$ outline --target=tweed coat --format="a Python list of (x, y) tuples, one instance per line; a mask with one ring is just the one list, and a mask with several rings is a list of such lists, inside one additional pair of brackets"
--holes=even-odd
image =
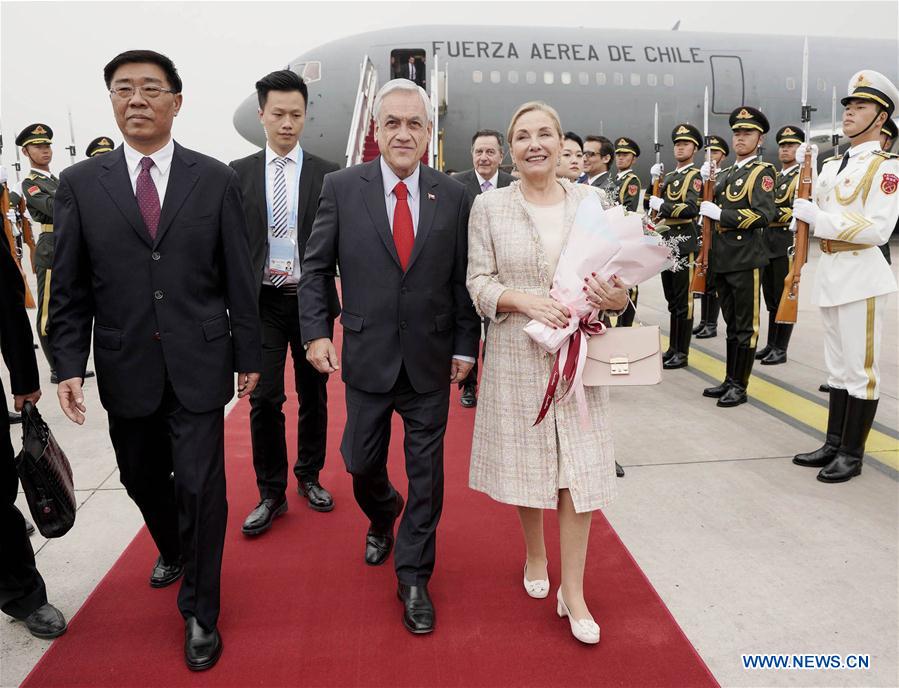
[[(575, 396), (553, 404), (542, 423), (532, 427), (541, 406), (554, 358), (535, 345), (523, 330), (529, 318), (521, 313), (496, 313), (497, 303), (502, 293), (508, 289), (548, 297), (553, 277), (531, 214), (529, 214), (518, 182), (479, 196), (474, 201), (469, 222), (469, 254), (467, 285), (477, 312), (492, 321), (488, 330), (484, 365), (475, 422), (470, 470), (470, 487), (504, 503), (537, 508), (557, 508), (560, 465), (565, 472), (576, 512), (594, 511), (609, 504), (617, 493), (607, 388), (585, 388), (590, 420), (588, 430), (581, 430)], [(560, 181), (565, 191), (564, 232), (569, 233), (580, 201), (593, 193), (601, 194), (604, 207), (609, 205), (607, 196), (597, 188)], [(555, 398), (560, 398), (565, 389), (561, 384)]]

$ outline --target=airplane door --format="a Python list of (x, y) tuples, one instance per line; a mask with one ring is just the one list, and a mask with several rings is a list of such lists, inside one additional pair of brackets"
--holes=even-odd
[(741, 58), (737, 56), (730, 56), (712, 55), (710, 59), (713, 87), (711, 110), (713, 114), (728, 115), (736, 108), (744, 105), (744, 78)]

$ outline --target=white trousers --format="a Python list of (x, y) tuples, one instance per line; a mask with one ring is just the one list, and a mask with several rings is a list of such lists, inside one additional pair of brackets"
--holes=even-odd
[(824, 327), (825, 361), (828, 371), (828, 386), (847, 390), (850, 396), (871, 400), (879, 398), (880, 371), (878, 363), (881, 352), (882, 326), (888, 294), (832, 307), (821, 307)]

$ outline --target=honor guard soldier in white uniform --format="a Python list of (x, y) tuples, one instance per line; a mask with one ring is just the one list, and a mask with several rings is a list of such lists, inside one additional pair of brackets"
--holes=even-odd
[[(793, 462), (801, 466), (822, 467), (817, 477), (822, 482), (844, 482), (860, 474), (867, 439), (878, 406), (880, 373), (878, 365), (887, 297), (897, 291), (896, 281), (879, 247), (888, 241), (899, 216), (899, 158), (881, 150), (879, 138), (882, 125), (891, 117), (899, 98), (895, 85), (879, 72), (864, 70), (851, 77), (848, 96), (844, 98), (843, 131), (852, 145), (841, 158), (827, 161), (813, 186), (813, 201), (797, 199), (793, 207), (794, 218), (808, 223), (813, 236), (820, 240), (822, 253), (814, 278), (813, 303), (821, 307), (824, 328), (825, 360), (828, 369), (829, 409), (825, 444), (816, 451), (795, 456)], [(802, 146), (796, 156), (815, 155), (815, 147)]]
[(798, 186), (800, 168), (795, 159), (796, 149), (806, 138), (800, 126), (788, 125), (781, 128), (776, 135), (779, 160), (782, 166), (776, 177), (775, 186), (776, 214), (764, 232), (765, 245), (767, 249), (769, 262), (762, 270), (762, 289), (768, 314), (767, 345), (755, 354), (755, 358), (763, 365), (774, 365), (787, 363), (787, 350), (794, 324), (776, 323), (776, 315), (784, 287), (784, 281), (790, 269), (790, 254), (793, 244), (793, 235), (789, 228), (792, 220), (792, 206)]

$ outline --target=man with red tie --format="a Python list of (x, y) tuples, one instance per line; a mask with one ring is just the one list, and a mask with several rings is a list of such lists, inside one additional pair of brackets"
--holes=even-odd
[[(404, 605), (403, 623), (411, 633), (430, 633), (436, 620), (427, 585), (434, 568), (437, 527), (443, 504), (443, 440), (446, 427), (451, 383), (461, 383), (471, 369), (478, 351), (480, 323), (466, 289), (467, 235), (470, 196), (462, 184), (420, 163), (431, 135), (432, 115), (427, 93), (404, 78), (388, 82), (377, 95), (374, 112), (380, 157), (370, 162), (325, 176), (318, 212), (307, 245), (299, 286), (300, 321), (309, 360), (321, 373), (334, 373), (340, 368), (328, 323), (328, 295), (339, 263), (342, 294), (343, 359), (342, 378), (346, 386), (347, 419), (341, 449), (357, 501), (370, 522), (365, 549), (366, 564), (384, 564), (394, 546), (394, 522), (402, 514), (394, 552), (399, 596)], [(400, 414), (405, 426), (405, 463), (408, 480), (408, 506), (389, 480), (386, 466), (392, 412)]]

